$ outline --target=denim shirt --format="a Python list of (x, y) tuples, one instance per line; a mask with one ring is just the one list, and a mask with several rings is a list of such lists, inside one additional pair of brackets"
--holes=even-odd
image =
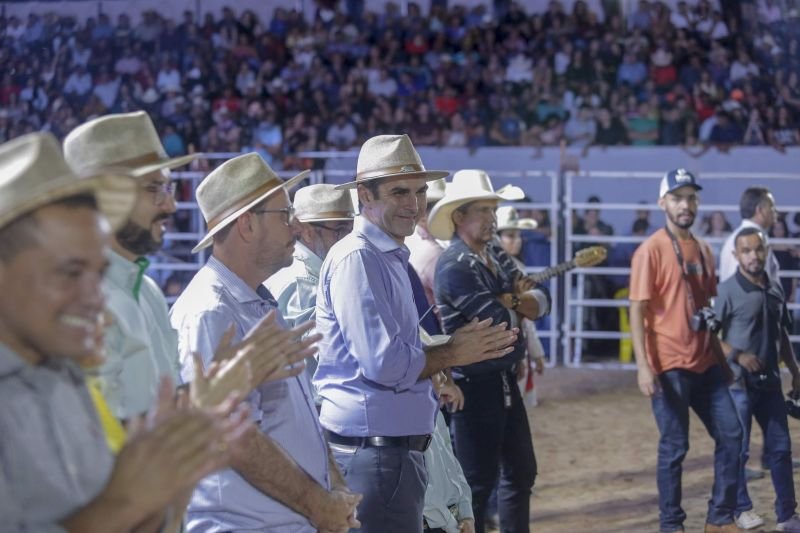
[[(500, 294), (513, 292), (515, 276), (523, 274), (517, 267), (510, 256), (494, 243), (487, 244), (488, 258), (493, 264), (494, 274), (479, 256), (473, 252), (461, 238), (454, 236), (449, 247), (444, 251), (437, 264), (435, 278), (435, 295), (445, 333), (449, 334), (467, 324), (474, 318), (481, 320), (492, 318), (495, 325), (505, 321), (510, 327), (515, 327), (518, 322), (516, 313), (504, 307), (497, 299)], [(472, 376), (511, 369), (516, 362), (524, 358), (526, 350), (524, 336), (520, 335), (517, 340), (514, 351), (501, 358), (477, 363), (463, 367), (457, 367), (454, 371), (463, 376)], [(550, 294), (544, 287), (538, 286), (546, 294)]]
[[(241, 339), (254, 325), (275, 306), (275, 302), (264, 288), (264, 298), (213, 256), (196, 275), (176, 302), (170, 313), (172, 322), (179, 333), (179, 347), (183, 381), (190, 381), (194, 375), (191, 352), (199, 352), (205, 364), (209, 364), (220, 339), (231, 323), (235, 324), (234, 343)], [(317, 417), (310, 384), (306, 374), (284, 380), (262, 384), (249, 397), (254, 418), (261, 432), (279, 444), (305, 472), (326, 489), (330, 489), (327, 443)], [(257, 490), (232, 469), (226, 469), (206, 477), (198, 485), (192, 497), (187, 514), (188, 532), (200, 532), (240, 530), (283, 533), (315, 531), (307, 519)], [(277, 321), (285, 325), (280, 315)]]

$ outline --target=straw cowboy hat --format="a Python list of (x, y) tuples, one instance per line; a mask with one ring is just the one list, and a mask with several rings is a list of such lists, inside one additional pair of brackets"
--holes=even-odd
[(403, 135), (381, 135), (370, 138), (362, 146), (358, 157), (356, 179), (357, 180), (336, 186), (337, 189), (350, 189), (368, 181), (397, 177), (420, 178), (430, 181), (446, 177), (450, 173), (445, 171), (430, 171), (426, 170), (408, 135)]
[(446, 182), (444, 178), (429, 182), (428, 184), (428, 188), (426, 192), (426, 199), (428, 204), (434, 203), (440, 201), (445, 195), (446, 186)]
[(454, 174), (452, 182), (447, 185), (445, 196), (435, 205), (428, 218), (428, 231), (435, 239), (448, 240), (452, 238), (455, 229), (452, 219), (452, 213), (461, 206), (467, 203), (482, 200), (509, 201), (520, 200), (524, 197), (524, 193), (519, 187), (508, 185), (495, 191), (488, 175), (482, 170), (471, 169), (458, 171)]
[(353, 203), (348, 191), (336, 190), (333, 185), (323, 184), (317, 184), (304, 187), (296, 192), (293, 203), (296, 219), (301, 222), (353, 221), (354, 216)]
[(65, 162), (57, 140), (50, 133), (31, 133), (0, 145), (0, 222), (0, 229), (25, 214), (64, 198), (80, 194), (93, 194), (97, 201), (99, 211), (105, 215), (115, 230), (126, 222), (136, 200), (137, 186), (132, 178), (122, 173), (101, 173), (78, 175)]
[(512, 206), (501, 206), (496, 211), (497, 224), (496, 231), (499, 232), (505, 230), (532, 230), (537, 228), (538, 224), (534, 219), (526, 218), (519, 218), (519, 215), (516, 209)]
[(194, 248), (191, 253), (196, 253), (212, 244), (213, 236), (240, 216), (278, 191), (291, 189), (309, 174), (309, 170), (304, 171), (284, 182), (277, 175), (266, 163), (258, 153), (253, 152), (232, 158), (218, 167), (201, 182), (196, 191), (196, 198), (208, 228), (208, 232)]
[(130, 174), (137, 177), (159, 170), (180, 167), (190, 162), (201, 154), (193, 154), (171, 158), (167, 156), (157, 132), (148, 114), (142, 111), (131, 113), (105, 115), (78, 126), (69, 133), (64, 141), (64, 157), (74, 169), (81, 170), (105, 167), (122, 167), (130, 170)]

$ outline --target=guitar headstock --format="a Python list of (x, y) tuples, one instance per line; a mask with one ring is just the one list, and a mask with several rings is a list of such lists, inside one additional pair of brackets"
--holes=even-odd
[(607, 257), (607, 249), (602, 246), (594, 246), (580, 250), (576, 253), (574, 259), (576, 267), (589, 267), (594, 266), (604, 261)]

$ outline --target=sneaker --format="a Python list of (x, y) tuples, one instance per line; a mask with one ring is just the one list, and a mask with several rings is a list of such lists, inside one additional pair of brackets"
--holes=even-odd
[(745, 530), (753, 529), (757, 527), (762, 526), (765, 522), (761, 516), (753, 510), (748, 510), (743, 512), (736, 518), (735, 522), (738, 527)]
[(776, 531), (791, 533), (800, 533), (800, 517), (797, 513), (785, 521), (777, 523), (776, 527)]
[(764, 470), (745, 468), (745, 477), (747, 481), (755, 480), (764, 478), (766, 474)]
[(718, 525), (707, 523), (705, 524), (704, 533), (738, 533), (742, 530), (733, 522), (723, 525)]

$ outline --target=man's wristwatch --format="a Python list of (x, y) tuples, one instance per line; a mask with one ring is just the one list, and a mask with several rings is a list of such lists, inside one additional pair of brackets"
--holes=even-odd
[(520, 299), (517, 295), (512, 293), (511, 296), (511, 309), (514, 310), (518, 307), (520, 303)]

